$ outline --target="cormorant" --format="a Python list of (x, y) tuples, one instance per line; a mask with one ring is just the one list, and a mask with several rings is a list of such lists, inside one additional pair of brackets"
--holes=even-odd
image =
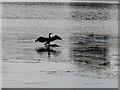
[(51, 36), (52, 33), (49, 33), (49, 37), (48, 38), (42, 37), (37, 38), (35, 41), (35, 42), (39, 42), (44, 43), (45, 42), (44, 46), (45, 45), (49, 45), (50, 47), (50, 42), (57, 40), (62, 40), (62, 38), (56, 35), (52, 37)]
[(93, 38), (94, 37), (94, 33), (92, 33), (88, 35), (90, 36), (88, 37), (92, 37)]

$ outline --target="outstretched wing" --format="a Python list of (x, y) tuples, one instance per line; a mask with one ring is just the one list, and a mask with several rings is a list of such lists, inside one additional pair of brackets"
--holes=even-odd
[(47, 39), (48, 38), (40, 37), (36, 39), (35, 42), (42, 42), (42, 43), (47, 41)]
[(52, 37), (51, 40), (51, 41), (58, 40), (62, 40), (62, 38), (56, 35)]

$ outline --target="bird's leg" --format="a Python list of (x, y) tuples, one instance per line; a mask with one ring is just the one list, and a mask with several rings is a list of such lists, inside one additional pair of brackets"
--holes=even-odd
[(50, 52), (50, 42), (48, 45), (48, 49)]
[(50, 43), (49, 43), (47, 48), (48, 52), (48, 57), (50, 57)]
[(50, 51), (50, 43), (46, 44), (44, 44), (47, 50)]
[(48, 57), (50, 57), (50, 51), (48, 51)]

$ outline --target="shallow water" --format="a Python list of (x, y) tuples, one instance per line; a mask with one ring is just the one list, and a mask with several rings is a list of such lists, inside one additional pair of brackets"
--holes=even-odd
[[(2, 41), (3, 41), (2, 45), (3, 77), (3, 87), (41, 87), (45, 88), (50, 87), (54, 88), (55, 87), (80, 88), (86, 87), (90, 88), (99, 87), (118, 87), (117, 83), (118, 83), (117, 79), (118, 75), (118, 39), (117, 35), (118, 33), (118, 11), (117, 6), (103, 7), (90, 7), (88, 6), (84, 7), (65, 5), (48, 5), (49, 3), (44, 5), (38, 4), (40, 5), (12, 4), (3, 4), (3, 17), (2, 21), (3, 29)], [(56, 41), (52, 43), (57, 44), (60, 46), (51, 48), (51, 52), (46, 51), (43, 43), (36, 43), (35, 41), (39, 36), (43, 36), (47, 37), (50, 32), (54, 35), (56, 34), (62, 37), (63, 41)], [(92, 33), (94, 34), (92, 38)]]

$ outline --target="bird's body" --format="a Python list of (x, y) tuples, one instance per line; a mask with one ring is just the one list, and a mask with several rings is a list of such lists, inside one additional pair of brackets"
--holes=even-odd
[(46, 45), (50, 45), (50, 42), (52, 42), (56, 40), (63, 40), (58, 36), (56, 35), (52, 37), (50, 35), (53, 33), (49, 33), (49, 37), (48, 38), (42, 37), (37, 38), (35, 41), (36, 42), (46, 43), (44, 44)]

